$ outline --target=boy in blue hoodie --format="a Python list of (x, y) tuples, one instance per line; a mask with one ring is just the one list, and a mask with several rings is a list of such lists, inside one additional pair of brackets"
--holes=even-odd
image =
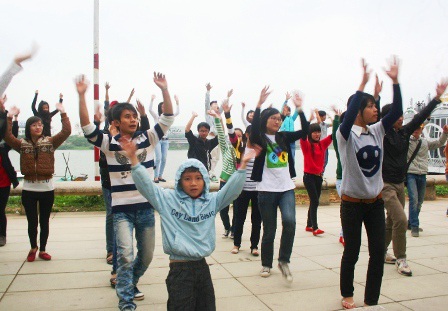
[(209, 193), (210, 178), (206, 168), (201, 162), (195, 159), (189, 159), (183, 162), (176, 173), (174, 189), (159, 188), (153, 183), (151, 178), (136, 156), (136, 148), (134, 142), (120, 141), (121, 146), (131, 161), (133, 179), (138, 190), (160, 214), (164, 252), (170, 256), (170, 271), (166, 281), (169, 296), (167, 304), (167, 310), (215, 310), (215, 296), (209, 268), (205, 260), (214, 250), (216, 237), (215, 226), (215, 218), (219, 211), (235, 200), (242, 191), (245, 180), (245, 171), (247, 162), (255, 156), (256, 152), (249, 152), (243, 157), (239, 170), (234, 173), (224, 187), (217, 192)]

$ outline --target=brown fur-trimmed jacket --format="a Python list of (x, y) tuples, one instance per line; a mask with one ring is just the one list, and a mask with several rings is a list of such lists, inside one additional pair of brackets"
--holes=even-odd
[(21, 173), (24, 175), (24, 179), (33, 181), (38, 180), (44, 180), (52, 178), (54, 173), (54, 151), (68, 138), (71, 133), (71, 127), (69, 119), (65, 113), (61, 114), (62, 130), (57, 134), (51, 137), (45, 136), (40, 137), (35, 144), (26, 138), (18, 139), (13, 136), (11, 131), (12, 127), (12, 118), (7, 119), (8, 124), (4, 139), (10, 147), (20, 153), (20, 161)]

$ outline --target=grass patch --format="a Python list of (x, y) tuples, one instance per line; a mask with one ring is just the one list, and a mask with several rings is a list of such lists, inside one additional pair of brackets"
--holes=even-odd
[[(65, 196), (55, 196), (55, 199), (53, 207), (53, 212), (76, 212), (99, 211), (105, 211), (105, 206), (104, 202), (103, 197), (99, 195), (95, 196), (86, 196), (69, 195)], [(21, 206), (21, 196), (15, 196), (9, 198), (8, 204), (6, 209), (6, 213), (19, 213)]]

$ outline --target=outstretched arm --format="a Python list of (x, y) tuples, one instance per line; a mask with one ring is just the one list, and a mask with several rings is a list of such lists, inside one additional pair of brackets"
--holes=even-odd
[(153, 94), (151, 97), (149, 108), (149, 111), (151, 115), (153, 118), (154, 122), (158, 122), (159, 117), (157, 112), (155, 112), (153, 108), (155, 97), (156, 99), (156, 95)]
[(75, 81), (79, 99), (79, 112), (81, 127), (83, 127), (89, 125), (90, 123), (89, 115), (86, 103), (85, 96), (85, 91), (86, 93), (88, 87), (88, 83), (83, 74), (82, 76), (77, 77)]
[(52, 137), (49, 138), (51, 141), (55, 149), (57, 148), (70, 136), (71, 132), (71, 125), (68, 117), (65, 112), (65, 108), (62, 103), (58, 103), (56, 104), (57, 110), (62, 113), (61, 114), (62, 130), (57, 134)]
[(34, 46), (32, 52), (25, 54), (17, 56), (16, 57), (11, 65), (0, 77), (0, 96), (2, 96), (5, 91), (10, 83), (12, 79), (18, 72), (22, 70), (22, 68), (21, 63), (26, 60), (31, 59), (36, 50)]
[(134, 87), (131, 91), (129, 96), (127, 100), (127, 103), (130, 103), (134, 94), (135, 90), (134, 92)]
[(362, 80), (358, 90), (352, 98), (349, 104), (343, 121), (340, 125), (339, 129), (344, 139), (348, 140), (349, 135), (352, 127), (355, 121), (360, 107), (364, 89), (370, 77), (370, 71), (368, 71), (368, 66), (363, 58), (362, 63), (363, 73)]
[(176, 111), (174, 113), (174, 117), (178, 116), (180, 112), (179, 107), (179, 99), (177, 95), (174, 95), (174, 97), (176, 104)]
[(185, 133), (187, 133), (191, 131), (191, 127), (194, 121), (194, 119), (199, 115), (195, 112), (192, 112), (192, 115), (185, 128)]
[(35, 93), (32, 103), (32, 107), (31, 105), (32, 111), (34, 116), (38, 115), (38, 112), (36, 108), (36, 104), (38, 95), (38, 90), (36, 90)]
[(12, 130), (12, 119), (14, 115), (18, 115), (20, 113), (20, 109), (14, 106), (12, 107), (11, 107), (7, 114), (7, 126), (4, 138), (5, 141), (10, 147), (18, 152), (20, 152), (21, 142), (22, 141), (18, 139), (13, 135)]
[(242, 106), (241, 113), (241, 119), (245, 127), (248, 127), (251, 123), (249, 121), (248, 122), (246, 118), (245, 107), (245, 102), (242, 102), (241, 105)]
[(250, 136), (250, 141), (254, 144), (262, 145), (261, 134), (261, 108), (264, 103), (270, 94), (269, 86), (265, 86), (261, 91), (259, 100), (257, 104), (252, 123), (252, 128)]
[(164, 115), (172, 116), (173, 114), (173, 108), (172, 103), (168, 89), (167, 81), (164, 74), (154, 72), (154, 83), (161, 89), (163, 97), (163, 103)]
[[(398, 81), (399, 67), (399, 62), (398, 58), (394, 56), (391, 61), (389, 70), (386, 70), (386, 74), (390, 77), (393, 83), (393, 91), (394, 93), (393, 98), (393, 102), (391, 108), (389, 112), (385, 117), (381, 119), (381, 121), (386, 132), (391, 128), (392, 128), (394, 123), (403, 115), (402, 100), (400, 86)], [(419, 125), (423, 123), (422, 121)]]

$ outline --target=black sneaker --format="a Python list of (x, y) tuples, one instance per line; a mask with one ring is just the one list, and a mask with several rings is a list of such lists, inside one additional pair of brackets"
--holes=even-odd
[(141, 292), (139, 290), (136, 285), (134, 288), (134, 300), (135, 300), (139, 301), (144, 300), (144, 294)]

